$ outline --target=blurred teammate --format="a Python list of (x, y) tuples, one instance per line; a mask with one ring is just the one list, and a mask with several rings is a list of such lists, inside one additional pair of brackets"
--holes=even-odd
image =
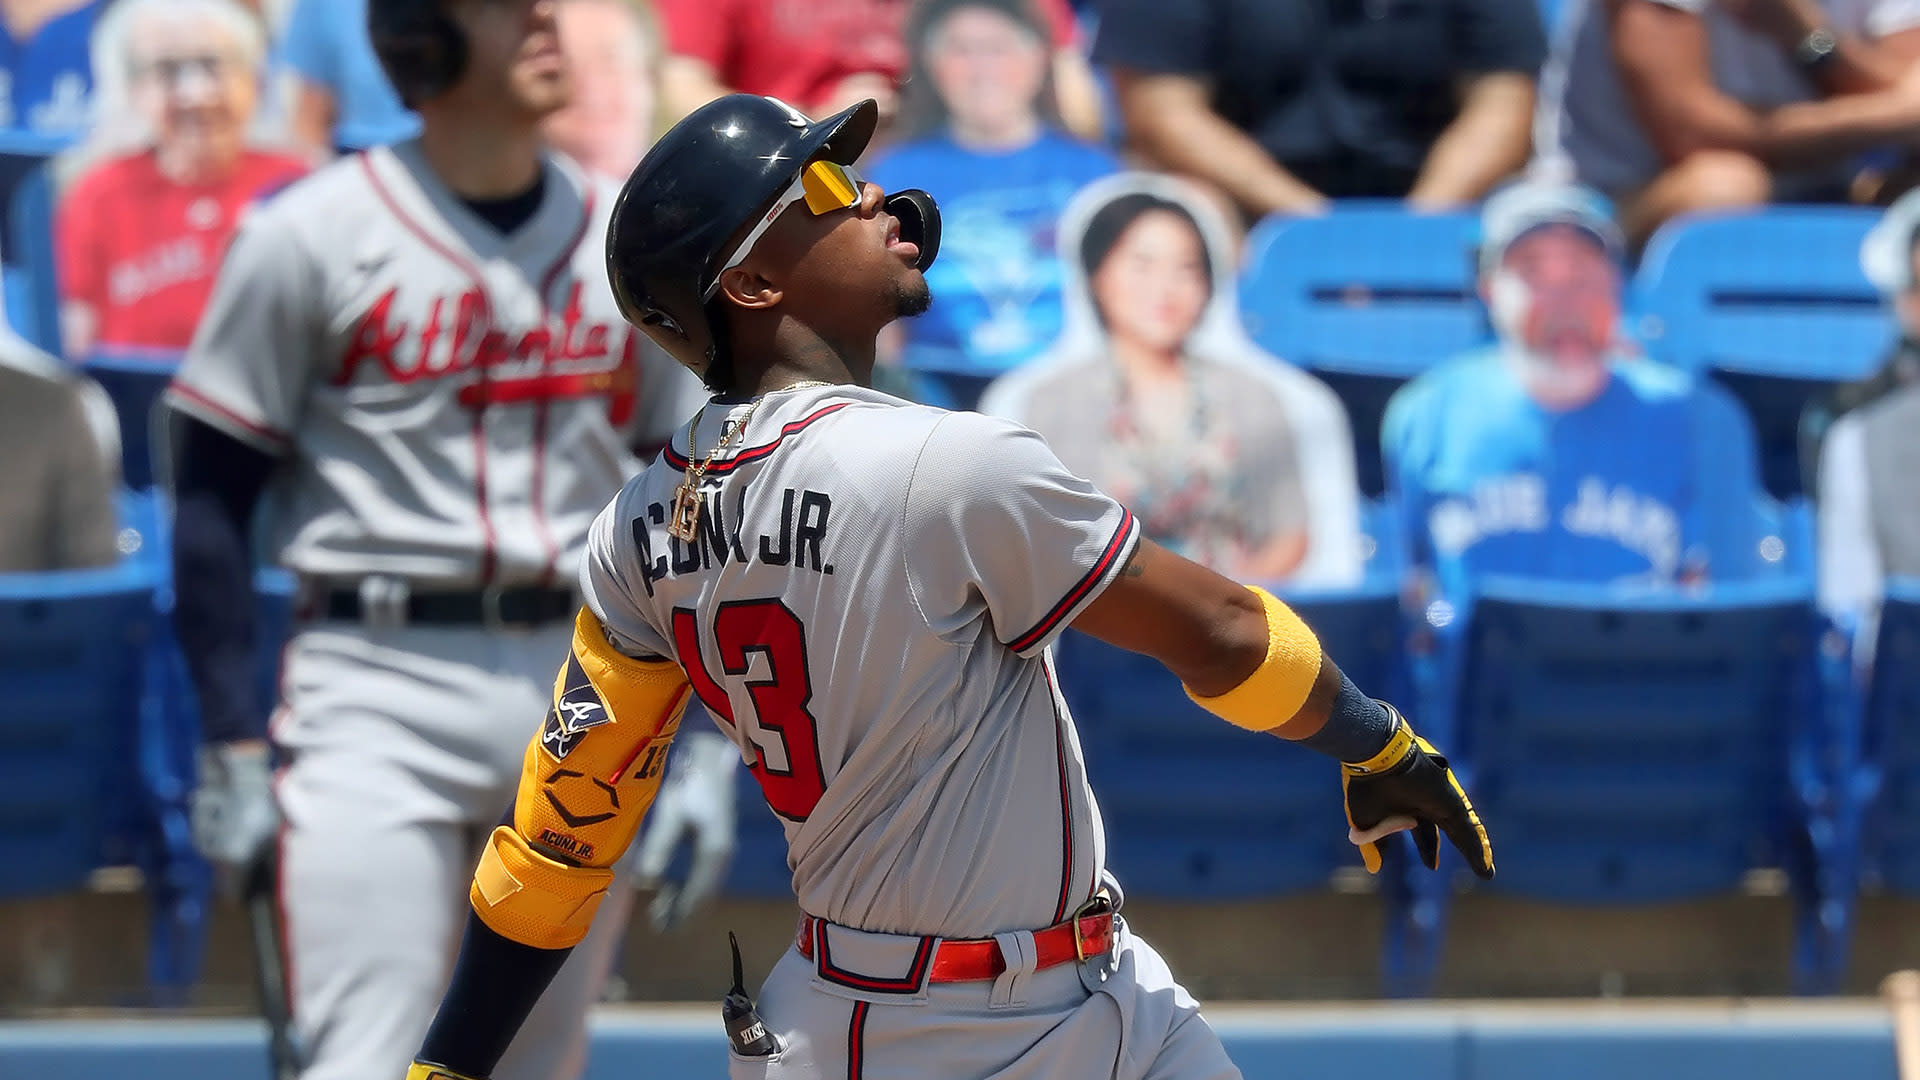
[(1240, 1074), (1156, 952), (1126, 930), (1072, 722), (1055, 689), (1049, 645), (1068, 624), (1166, 663), (1204, 705), (1234, 723), (1303, 742), (1346, 763), (1348, 809), (1370, 867), (1383, 831), (1409, 824), (1430, 867), (1443, 830), (1481, 876), (1492, 876), (1491, 845), (1449, 769), (1395, 712), (1354, 688), (1289, 608), (1144, 541), (1130, 512), (1065, 470), (1035, 434), (1003, 420), (912, 405), (868, 389), (879, 330), (931, 302), (923, 271), (937, 253), (938, 212), (922, 191), (885, 196), (850, 170), (878, 122), (872, 101), (815, 122), (776, 99), (731, 95), (695, 111), (654, 148), (628, 183), (610, 229), (608, 265), (623, 311), (719, 394), (594, 523), (582, 579), (586, 599), (544, 728), (529, 745), (513, 822), (496, 830), (473, 878), (471, 919), (454, 978), (411, 1077), (484, 1077), (569, 951), (588, 936), (620, 852), (638, 828), (687, 699), (695, 693), (741, 750), (785, 831), (803, 918), (796, 942), (771, 973), (757, 1014), (740, 986), (726, 1004), (735, 1078), (874, 1076), (1231, 1078)]
[[(1913, 481), (1920, 462), (1920, 257), (1920, 192), (1910, 192), (1892, 205), (1862, 245), (1862, 268), (1888, 301), (1900, 330), (1899, 342), (1878, 373), (1867, 379), (1841, 387), (1820, 411), (1828, 422), (1818, 452), (1819, 572), (1821, 605), (1836, 624), (1853, 636), (1861, 663), (1870, 662), (1877, 636), (1878, 616), (1888, 579), (1920, 576), (1920, 489)], [(1803, 428), (1816, 427), (1812, 409)]]
[[(592, 516), (636, 465), (631, 448), (657, 446), (700, 397), (695, 383), (622, 321), (604, 278), (604, 239), (613, 193), (541, 149), (540, 122), (568, 99), (569, 77), (555, 27), (554, 0), (371, 0), (371, 39), (400, 93), (424, 120), (421, 138), (338, 161), (257, 210), (238, 235), (170, 399), (177, 410), (176, 620), (202, 704), (209, 746), (194, 807), (197, 839), (212, 857), (235, 864), (251, 860), (280, 817), (280, 880), (295, 1027), (309, 1057), (303, 1080), (356, 1080), (400, 1073), (426, 1027), (455, 948), (462, 892), (480, 841), (510, 806), (521, 750), (568, 640), (579, 557)], [(267, 752), (253, 725), (248, 521), (271, 487), (268, 550), (300, 578), (299, 625), (284, 657), (283, 698), (270, 732), (285, 765), (268, 797)], [(630, 892), (622, 889), (604, 926), (571, 963), (501, 1069), (515, 1080), (567, 1078), (581, 1068), (584, 1013), (605, 973)]]

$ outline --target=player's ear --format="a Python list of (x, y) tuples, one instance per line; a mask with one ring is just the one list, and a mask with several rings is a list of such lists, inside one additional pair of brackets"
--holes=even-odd
[(770, 308), (781, 301), (784, 291), (768, 279), (742, 265), (724, 271), (719, 280), (719, 294), (739, 306), (751, 309)]

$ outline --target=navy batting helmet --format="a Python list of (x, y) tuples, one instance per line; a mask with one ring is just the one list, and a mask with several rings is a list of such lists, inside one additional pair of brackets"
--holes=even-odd
[[(703, 379), (717, 357), (716, 329), (708, 315), (706, 297), (721, 273), (722, 247), (746, 224), (767, 211), (809, 163), (818, 159), (850, 166), (866, 148), (878, 119), (877, 106), (869, 99), (817, 122), (775, 98), (733, 93), (700, 107), (672, 128), (649, 151), (626, 182), (613, 209), (607, 237), (607, 261), (611, 285), (622, 314)], [(916, 268), (926, 270), (938, 252), (939, 228), (938, 208), (927, 193), (911, 189), (888, 197), (885, 209), (900, 221), (901, 236), (919, 246)]]
[(369, 0), (367, 8), (369, 37), (383, 69), (404, 104), (411, 109), (447, 91), (458, 82), (466, 65), (468, 51), (465, 33), (446, 8), (446, 0)]

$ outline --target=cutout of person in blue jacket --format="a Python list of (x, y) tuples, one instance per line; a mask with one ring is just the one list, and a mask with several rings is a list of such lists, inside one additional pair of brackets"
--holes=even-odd
[(1718, 385), (1636, 357), (1620, 338), (1622, 237), (1600, 196), (1584, 188), (1530, 181), (1509, 187), (1487, 200), (1482, 218), (1481, 287), (1498, 338), (1494, 345), (1446, 361), (1404, 386), (1389, 403), (1381, 436), (1389, 493), (1401, 511), (1414, 565), (1430, 570), (1443, 595), (1462, 597), (1479, 575), (1501, 574), (1563, 581), (1671, 586), (1749, 576), (1761, 563), (1755, 435), (1742, 408)]

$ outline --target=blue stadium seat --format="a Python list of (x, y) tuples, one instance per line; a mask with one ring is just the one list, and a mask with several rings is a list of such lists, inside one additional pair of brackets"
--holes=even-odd
[(10, 324), (24, 338), (51, 355), (61, 356), (53, 230), (54, 194), (47, 162), (70, 145), (70, 139), (17, 131), (0, 131), (0, 207), (6, 211), (0, 218), (0, 256), (8, 272), (7, 317)]
[(1869, 746), (1862, 765), (1874, 772), (1879, 799), (1873, 811), (1874, 863), (1882, 882), (1891, 890), (1908, 895), (1920, 895), (1920, 579), (1890, 581), (1880, 620), (1873, 670), (1866, 697), (1866, 727)]
[(101, 347), (80, 362), (84, 371), (104, 388), (115, 409), (121, 434), (123, 483), (136, 490), (159, 482), (153, 463), (164, 458), (164, 447), (155, 442), (165, 434), (164, 425), (156, 426), (156, 410), (162, 395), (185, 356), (176, 350)]
[[(147, 881), (150, 903), (149, 980), (156, 1004), (180, 1004), (200, 976), (213, 883), (211, 868), (192, 846), (188, 801), (197, 780), (197, 755), (201, 740), (197, 698), (170, 622), (172, 607), (170, 509), (160, 491), (150, 488), (121, 494), (122, 548), (154, 574), (159, 585), (150, 600), (157, 620), (143, 657), (146, 690), (140, 711), (133, 789), (140, 793), (138, 863)], [(292, 628), (294, 581), (285, 571), (268, 567), (256, 573), (257, 638), (260, 643), (256, 681), (263, 718), (276, 702), (282, 646)]]
[(1240, 307), (1247, 330), (1263, 348), (1318, 375), (1332, 387), (1347, 406), (1353, 430), (1362, 492), (1376, 496), (1383, 488), (1379, 452), (1379, 426), (1387, 398), (1403, 382), (1441, 360), (1485, 342), (1490, 336), (1476, 288), (1477, 219), (1468, 213), (1415, 215), (1398, 203), (1357, 201), (1338, 203), (1327, 215), (1302, 218), (1270, 217), (1250, 232), (1240, 287)]
[(149, 565), (132, 562), (104, 570), (0, 576), (0, 867), (0, 896), (20, 896), (74, 889), (99, 865), (129, 862), (127, 823), (139, 812), (130, 799), (138, 784), (132, 773), (143, 685), (143, 659), (155, 627), (155, 582)]
[(1896, 337), (1895, 323), (1859, 266), (1859, 248), (1879, 212), (1862, 208), (1779, 206), (1751, 212), (1677, 218), (1661, 228), (1650, 241), (1632, 288), (1638, 335), (1652, 356), (1693, 371), (1709, 372), (1726, 384), (1752, 412), (1762, 447), (1763, 478), (1778, 498), (1799, 494), (1804, 486), (1797, 445), (1800, 418), (1806, 402), (1837, 383), (1868, 376), (1886, 356)]
[[(1823, 721), (1817, 660), (1820, 625), (1810, 577), (1783, 573), (1776, 578), (1726, 583), (1695, 591), (1644, 591), (1519, 579), (1485, 579), (1446, 643), (1456, 680), (1428, 685), (1424, 711), (1445, 729), (1455, 761), (1496, 841), (1499, 876), (1493, 887), (1545, 900), (1587, 904), (1656, 902), (1734, 889), (1752, 867), (1784, 866), (1801, 902), (1797, 976), (1803, 989), (1827, 986), (1835, 972), (1817, 968), (1834, 951), (1811, 939), (1846, 929), (1820, 925), (1821, 864), (1835, 855), (1835, 837), (1809, 827), (1812, 793), (1799, 784)], [(1411, 983), (1422, 984), (1438, 951), (1436, 911), (1444, 911), (1447, 880), (1426, 884), (1425, 911), (1435, 933), (1407, 963)]]

